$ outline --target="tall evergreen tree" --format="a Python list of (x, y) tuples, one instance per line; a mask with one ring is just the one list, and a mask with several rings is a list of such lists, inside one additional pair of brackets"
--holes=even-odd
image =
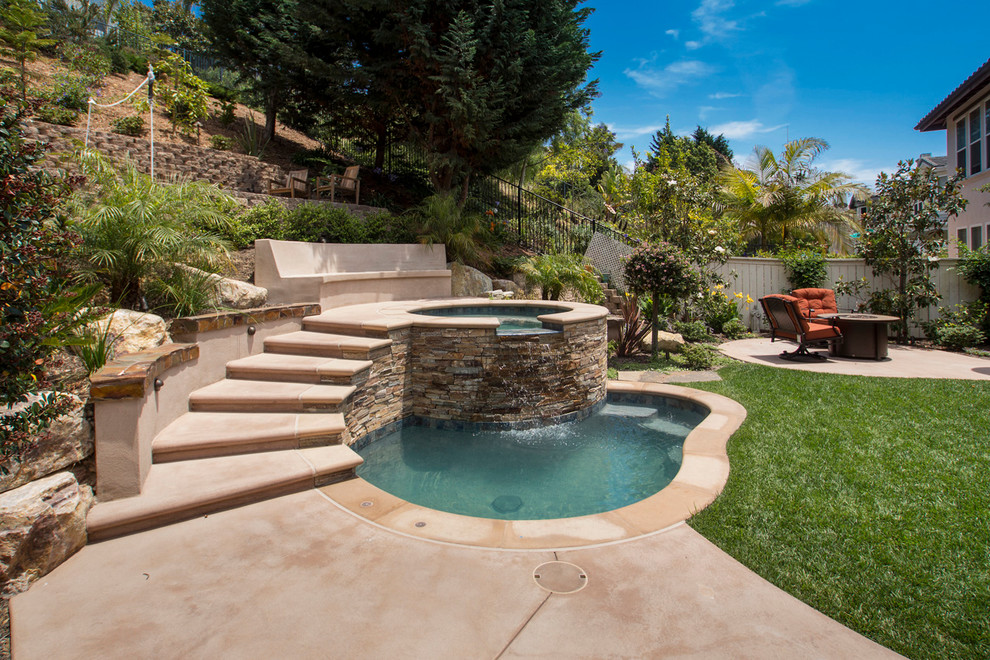
[(692, 137), (696, 144), (706, 144), (714, 150), (719, 157), (718, 162), (719, 169), (731, 166), (734, 154), (728, 143), (728, 141), (722, 133), (715, 137), (707, 129), (698, 125)]

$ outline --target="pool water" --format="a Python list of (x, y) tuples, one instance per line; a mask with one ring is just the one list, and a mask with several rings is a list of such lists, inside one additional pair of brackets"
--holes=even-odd
[(561, 309), (546, 307), (541, 307), (494, 305), (485, 306), (458, 306), (416, 311), (416, 313), (432, 316), (451, 317), (493, 317), (499, 320), (500, 324), (495, 333), (499, 335), (522, 334), (545, 334), (559, 331), (550, 328), (546, 328), (537, 317), (545, 314), (560, 313)]
[(423, 426), (408, 426), (369, 444), (359, 451), (365, 461), (356, 474), (382, 489), (409, 502), (438, 510), (477, 517), (513, 520), (566, 518), (604, 512), (637, 502), (658, 492), (672, 480), (681, 466), (684, 438), (703, 416), (693, 411), (659, 405), (608, 403), (584, 420), (526, 430), (477, 432), (440, 430)]

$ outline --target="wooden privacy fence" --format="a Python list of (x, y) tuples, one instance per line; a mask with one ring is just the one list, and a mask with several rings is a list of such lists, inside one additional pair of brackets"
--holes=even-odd
[[(761, 331), (767, 328), (758, 300), (762, 296), (773, 293), (790, 293), (791, 287), (786, 278), (784, 268), (780, 260), (771, 258), (731, 257), (720, 270), (730, 296), (738, 291), (753, 298), (753, 303), (742, 302), (739, 306), (743, 323), (753, 331)], [(955, 305), (975, 300), (979, 297), (979, 289), (967, 283), (955, 268), (959, 259), (940, 259), (938, 269), (933, 272), (934, 282), (942, 297), (939, 305), (919, 311), (911, 328), (912, 335), (918, 337), (924, 336), (918, 322), (934, 319), (939, 317), (938, 307), (949, 308)], [(827, 259), (828, 275), (826, 288), (834, 288), (834, 283), (841, 279), (847, 282), (865, 277), (871, 286), (863, 292), (865, 298), (870, 290), (881, 288), (893, 288), (893, 282), (888, 278), (876, 278), (862, 259)], [(855, 310), (858, 301), (851, 296), (837, 295), (839, 311)]]

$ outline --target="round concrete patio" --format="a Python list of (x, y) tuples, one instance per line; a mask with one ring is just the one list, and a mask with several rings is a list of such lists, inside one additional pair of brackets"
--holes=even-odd
[[(767, 336), (728, 342), (719, 347), (723, 354), (743, 362), (796, 370), (863, 376), (979, 380), (990, 380), (990, 359), (953, 352), (895, 345), (888, 345), (888, 358), (883, 360), (857, 359), (833, 357), (820, 361), (791, 361), (780, 358), (781, 351), (794, 351), (795, 343), (782, 340), (772, 342)], [(828, 355), (827, 351), (819, 349), (812, 352)]]

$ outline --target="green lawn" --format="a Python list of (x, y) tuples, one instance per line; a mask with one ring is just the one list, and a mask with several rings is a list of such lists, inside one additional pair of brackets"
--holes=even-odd
[(913, 658), (990, 658), (990, 382), (868, 378), (802, 372), (751, 365), (733, 365), (719, 371), (725, 381), (691, 385), (736, 399), (748, 409), (749, 418), (728, 444), (732, 475), (717, 501), (690, 521), (691, 526), (755, 572), (822, 612), (887, 647)]

